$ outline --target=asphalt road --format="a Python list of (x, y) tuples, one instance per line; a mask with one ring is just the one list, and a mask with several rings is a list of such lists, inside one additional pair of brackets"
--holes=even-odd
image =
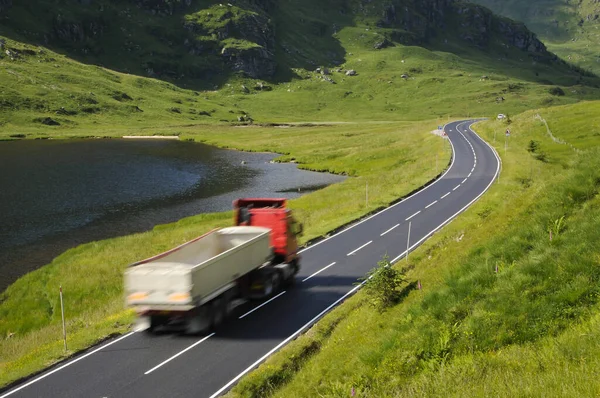
[(241, 376), (255, 367), (267, 357), (307, 328), (328, 311), (357, 290), (356, 281), (363, 276), (386, 254), (397, 260), (406, 254), (409, 222), (411, 250), (450, 221), (482, 195), (493, 182), (500, 169), (499, 160), (493, 150), (470, 129), (471, 121), (450, 123), (445, 129), (454, 149), (453, 163), (443, 177), (414, 195), (304, 250), (302, 254), (302, 267), (295, 286), (266, 302), (249, 302), (237, 307), (229, 321), (214, 334), (203, 337), (187, 337), (176, 334), (149, 335), (145, 333), (133, 332), (105, 343), (0, 394), (0, 398), (12, 397), (215, 397), (230, 389)]

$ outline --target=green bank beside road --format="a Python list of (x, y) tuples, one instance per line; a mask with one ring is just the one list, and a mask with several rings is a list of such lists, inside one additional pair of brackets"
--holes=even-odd
[[(217, 227), (229, 226), (232, 221), (232, 213), (215, 213), (189, 217), (173, 224), (157, 226), (148, 232), (85, 244), (64, 253), (48, 265), (21, 278), (0, 295), (0, 386), (43, 368), (99, 341), (108, 336), (129, 331), (134, 315), (124, 309), (122, 270), (129, 264), (171, 248)], [(165, 129), (166, 134), (178, 133), (182, 139), (201, 141), (220, 146), (251, 151), (271, 151), (280, 153), (279, 161), (295, 161), (303, 168), (349, 175), (346, 181), (320, 190), (292, 201), (291, 207), (305, 227), (304, 243), (390, 203), (435, 178), (450, 163), (451, 151), (447, 141), (429, 132), (439, 121), (430, 122), (336, 125), (330, 126), (279, 128), (251, 128), (219, 127), (203, 130), (196, 127)], [(63, 286), (66, 313), (69, 351), (64, 353), (58, 285)]]
[[(503, 160), (503, 172), (499, 181), (471, 208), (415, 251), (408, 265), (403, 261), (395, 265), (405, 272), (409, 282), (401, 301), (381, 312), (371, 307), (369, 298), (363, 291), (349, 299), (306, 333), (288, 345), (240, 382), (228, 395), (238, 397), (367, 396), (596, 396), (600, 390), (597, 373), (600, 366), (598, 350), (600, 309), (600, 256), (597, 245), (600, 235), (600, 117), (600, 103), (593, 102), (526, 112), (513, 118), (510, 123), (495, 120), (477, 124), (474, 129), (496, 147)], [(507, 126), (512, 130), (511, 138), (503, 136)]]

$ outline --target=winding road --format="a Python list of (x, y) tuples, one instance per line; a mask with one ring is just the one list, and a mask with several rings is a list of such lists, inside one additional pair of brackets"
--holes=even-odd
[(409, 222), (410, 224), (410, 251), (449, 222), (484, 194), (500, 172), (500, 160), (492, 148), (471, 130), (474, 120), (449, 123), (445, 129), (454, 151), (452, 165), (440, 179), (408, 198), (302, 251), (302, 267), (295, 286), (262, 303), (249, 302), (237, 307), (229, 321), (215, 333), (202, 337), (187, 337), (175, 334), (151, 335), (133, 332), (107, 342), (10, 389), (0, 392), (0, 397), (216, 397), (226, 392), (245, 374), (256, 367), (270, 355), (304, 331), (326, 313), (358, 289), (355, 282), (369, 271), (383, 255), (387, 254), (396, 261), (406, 255)]

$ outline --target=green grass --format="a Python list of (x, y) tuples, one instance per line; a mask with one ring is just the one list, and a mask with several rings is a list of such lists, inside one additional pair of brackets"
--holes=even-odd
[[(597, 244), (600, 237), (600, 174), (599, 101), (570, 106), (535, 110), (512, 118), (509, 150), (504, 154), (504, 137), (495, 144), (503, 159), (503, 172), (499, 182), (469, 210), (418, 249), (411, 258), (409, 281), (421, 280), (423, 290), (411, 290), (403, 302), (381, 314), (370, 306), (368, 298), (361, 291), (324, 318), (323, 325), (335, 324), (334, 329), (321, 334), (321, 325), (294, 341), (241, 381), (229, 396), (258, 397), (345, 396), (354, 388), (357, 396), (595, 396), (599, 392), (597, 350), (600, 289), (600, 254)], [(476, 127), (489, 142), (494, 142), (494, 132), (504, 132), (505, 122), (490, 121)], [(585, 151), (551, 140), (544, 124), (533, 117), (537, 114), (546, 119), (554, 136)], [(531, 139), (540, 143), (534, 154), (527, 150)], [(546, 154), (543, 162), (536, 157), (542, 150)]]
[[(216, 75), (211, 81), (194, 75), (224, 66), (210, 57), (193, 57), (181, 49), (181, 20), (200, 24), (192, 39), (205, 46), (232, 46), (239, 50), (254, 50), (259, 43), (236, 33), (227, 38), (218, 38), (222, 23), (212, 2), (198, 2), (196, 10), (176, 11), (174, 20), (137, 11), (127, 16), (125, 3), (112, 3), (115, 20), (124, 21), (125, 32), (110, 30), (102, 40), (121, 45), (104, 53), (102, 42), (63, 46), (52, 43), (54, 51), (40, 46), (39, 38), (50, 25), (56, 1), (44, 0), (33, 5), (21, 4), (0, 31), (9, 50), (18, 54), (14, 59), (0, 53), (0, 139), (50, 139), (84, 137), (116, 137), (124, 135), (173, 135), (224, 147), (281, 153), (280, 161), (297, 161), (301, 167), (350, 175), (348, 180), (293, 201), (291, 206), (307, 229), (304, 241), (322, 235), (395, 200), (435, 177), (446, 165), (450, 154), (444, 141), (427, 132), (453, 118), (503, 113), (513, 115), (535, 107), (570, 104), (599, 97), (598, 80), (558, 63), (532, 63), (527, 54), (510, 49), (501, 54), (492, 49), (481, 51), (451, 37), (430, 40), (425, 47), (396, 43), (393, 47), (375, 51), (372, 44), (396, 32), (374, 26), (381, 3), (360, 17), (341, 3), (282, 1), (273, 13), (273, 26), (278, 30), (276, 58), (281, 67), (272, 81), (249, 79), (238, 74)], [(216, 227), (230, 224), (230, 214), (196, 216), (140, 234), (82, 245), (54, 259), (51, 264), (20, 279), (0, 295), (0, 386), (43, 367), (114, 333), (121, 333), (129, 327), (133, 314), (122, 310), (122, 271), (128, 263), (150, 256)], [(466, 244), (449, 245), (468, 226), (484, 225), (475, 242), (509, 228), (507, 202), (524, 212), (529, 203), (546, 188), (543, 182), (571, 167), (572, 147), (549, 141), (545, 126), (527, 114), (514, 120), (514, 136), (520, 146), (504, 172), (507, 179), (462, 219), (440, 235), (442, 246), (426, 245), (441, 270), (451, 271), (451, 261)], [(383, 347), (392, 348), (403, 341), (357, 299), (356, 307), (335, 313), (314, 336), (316, 342), (304, 346), (306, 338), (289, 346), (299, 354), (282, 380), (287, 381), (315, 351), (325, 350), (341, 327), (364, 332), (369, 325), (354, 318), (356, 312), (382, 328)], [(576, 111), (591, 120), (597, 104), (540, 111), (555, 135), (582, 150), (596, 144), (595, 135), (580, 125), (571, 133), (560, 119)], [(369, 347), (366, 331), (356, 344), (363, 345), (360, 361), (352, 360), (335, 370), (351, 375), (364, 359), (372, 371), (385, 355)], [(70, 343), (70, 352), (62, 353), (56, 290), (61, 283), (65, 289)], [(444, 285), (443, 273), (424, 272), (434, 264), (421, 259), (424, 263), (412, 273), (428, 286)], [(172, 83), (144, 77), (149, 66), (174, 71), (174, 76), (164, 75)], [(95, 15), (90, 9), (74, 6), (64, 10), (66, 20)], [(238, 22), (258, 16), (261, 12), (236, 8), (227, 17)], [(263, 126), (231, 127), (244, 114)], [(317, 65), (330, 67), (333, 85), (313, 70)], [(265, 127), (272, 122), (310, 124), (285, 129)], [(540, 152), (532, 155), (525, 150), (531, 138), (540, 142)], [(272, 368), (271, 382), (280, 376), (278, 365)], [(550, 89), (562, 87), (565, 96), (552, 95)], [(58, 127), (41, 124), (48, 117), (58, 122)], [(521, 138), (518, 125), (534, 136)], [(347, 69), (356, 69), (358, 76), (345, 76)], [(289, 363), (279, 357), (273, 360), (287, 367)], [(419, 302), (413, 293), (405, 303)], [(364, 201), (367, 184), (370, 202)], [(256, 89), (259, 81), (269, 88)], [(91, 54), (81, 52), (89, 44)], [(428, 335), (435, 341), (435, 329)], [(190, 72), (190, 80), (180, 77)], [(542, 152), (547, 163), (539, 161)]]
[[(21, 278), (0, 295), (0, 386), (26, 375), (114, 333), (126, 331), (132, 320), (132, 313), (123, 310), (122, 274), (126, 265), (173, 247), (213, 228), (231, 225), (231, 213), (215, 213), (186, 218), (176, 223), (157, 227), (148, 232), (86, 244), (70, 250), (55, 259), (48, 265)], [(164, 130), (165, 134), (178, 133), (183, 138), (254, 151), (275, 151), (286, 154), (278, 159), (284, 161), (295, 160), (304, 168), (348, 174), (353, 178), (292, 201), (290, 205), (305, 228), (303, 242), (319, 236), (391, 202), (417, 188), (441, 173), (450, 161), (450, 148), (447, 141), (430, 133), (438, 121), (420, 123), (382, 124), (281, 128), (247, 128), (217, 127), (203, 131), (191, 127), (174, 130)], [(69, 353), (62, 352), (58, 285), (63, 285), (69, 337)], [(365, 202), (365, 190), (368, 182), (369, 203)]]

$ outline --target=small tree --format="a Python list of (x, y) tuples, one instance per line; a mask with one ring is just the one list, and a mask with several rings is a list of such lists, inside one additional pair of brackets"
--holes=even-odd
[(393, 268), (389, 261), (389, 257), (385, 255), (382, 260), (378, 262), (376, 267), (371, 270), (363, 280), (366, 282), (364, 288), (368, 296), (369, 304), (381, 312), (397, 303), (400, 298), (400, 287), (406, 282), (405, 271)]

